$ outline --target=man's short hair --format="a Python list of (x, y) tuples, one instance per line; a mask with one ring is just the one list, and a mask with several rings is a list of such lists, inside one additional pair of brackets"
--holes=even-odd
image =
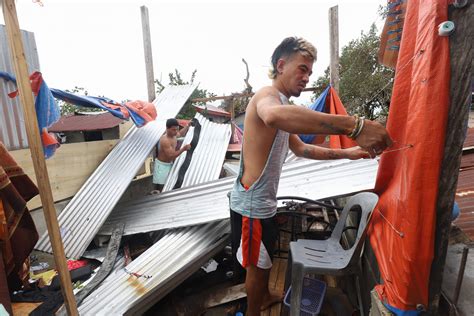
[(166, 121), (166, 127), (167, 129), (172, 127), (177, 126), (179, 127), (179, 125), (178, 121), (174, 118), (171, 118)]
[(317, 51), (315, 47), (311, 43), (304, 39), (300, 37), (287, 37), (277, 46), (273, 53), (271, 58), (271, 62), (272, 66), (269, 72), (270, 79), (275, 79), (277, 76), (277, 63), (280, 58), (288, 57), (298, 52), (299, 52), (305, 56), (309, 57), (316, 61), (317, 57)]

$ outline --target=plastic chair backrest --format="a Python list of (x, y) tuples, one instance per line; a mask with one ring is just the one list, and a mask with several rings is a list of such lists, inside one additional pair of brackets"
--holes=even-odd
[(370, 219), (371, 214), (375, 207), (378, 202), (378, 197), (376, 194), (368, 192), (364, 192), (355, 195), (351, 197), (347, 203), (342, 211), (339, 219), (331, 235), (332, 242), (336, 242), (339, 243), (350, 211), (355, 207), (360, 208), (361, 212), (361, 216), (356, 239), (352, 247), (351, 248), (355, 247), (366, 232), (367, 224)]

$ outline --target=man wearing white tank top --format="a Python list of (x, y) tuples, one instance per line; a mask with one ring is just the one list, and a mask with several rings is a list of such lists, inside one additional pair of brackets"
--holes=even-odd
[[(271, 293), (268, 288), (269, 273), (272, 265), (273, 251), (278, 232), (274, 217), (277, 203), (276, 196), (282, 166), (289, 147), (297, 156), (313, 159), (356, 159), (374, 157), (382, 152), (393, 143), (385, 129), (381, 124), (355, 116), (340, 116), (316, 112), (306, 108), (289, 105), (287, 100), (293, 96), (298, 97), (307, 84), (312, 73), (313, 64), (316, 60), (316, 49), (311, 43), (299, 37), (290, 37), (283, 40), (275, 50), (271, 58), (272, 68), (270, 74), (272, 85), (260, 89), (251, 99), (246, 110), (240, 171), (230, 195), (232, 238), (232, 246), (241, 265), (246, 269), (247, 315), (252, 316), (260, 315), (260, 311), (283, 299), (283, 293)], [(297, 134), (347, 135), (355, 140), (360, 147), (345, 149), (329, 149), (303, 143)]]

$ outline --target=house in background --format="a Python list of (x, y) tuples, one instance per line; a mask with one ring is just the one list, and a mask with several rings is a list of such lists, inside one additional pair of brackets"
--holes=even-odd
[(96, 141), (107, 140), (120, 139), (130, 127), (133, 123), (130, 121), (124, 121), (107, 112), (96, 114), (77, 114), (65, 116), (62, 116), (59, 121), (52, 125), (48, 130), (49, 132), (58, 133), (61, 139), (61, 143), (72, 143)]

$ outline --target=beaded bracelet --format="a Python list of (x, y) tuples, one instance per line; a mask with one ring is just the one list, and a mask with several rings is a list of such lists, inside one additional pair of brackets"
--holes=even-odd
[(354, 140), (359, 136), (362, 131), (363, 127), (364, 127), (365, 117), (360, 117), (356, 114), (355, 113), (354, 117), (356, 121), (355, 124), (354, 129), (348, 134), (347, 135), (349, 138)]
[(356, 132), (357, 131), (360, 124), (359, 116), (356, 113), (353, 117), (355, 118), (355, 123), (354, 127), (351, 132), (347, 134), (348, 137), (352, 139), (354, 139), (354, 136)]

